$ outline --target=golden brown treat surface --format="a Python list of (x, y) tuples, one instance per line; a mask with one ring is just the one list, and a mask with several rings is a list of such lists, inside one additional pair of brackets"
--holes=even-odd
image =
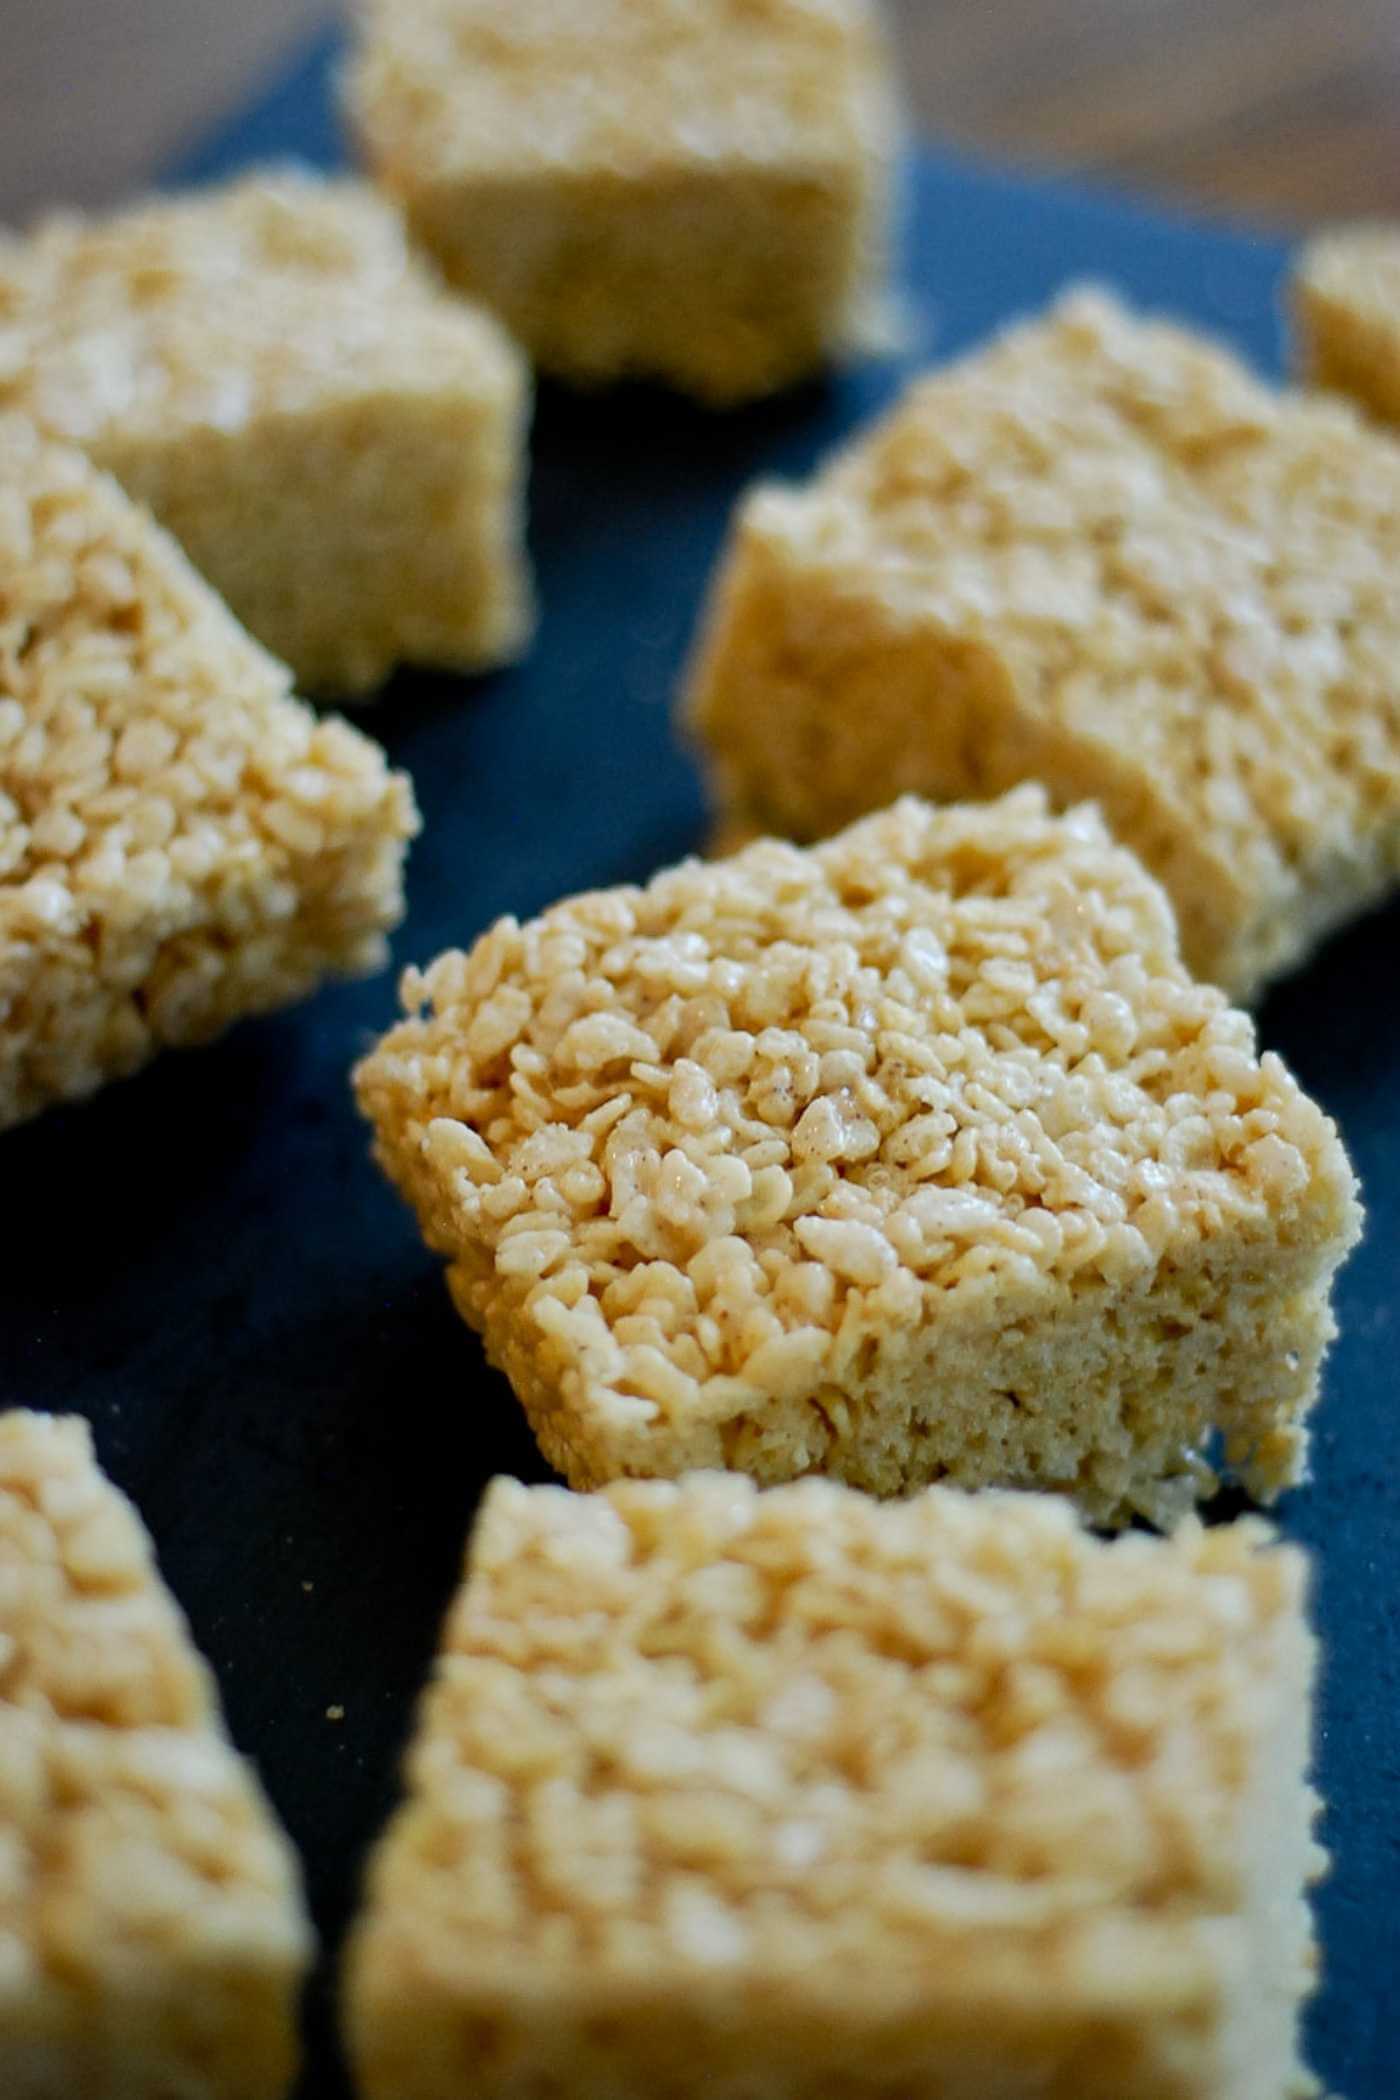
[(1088, 811), (1052, 819), (1038, 789), (938, 813), (910, 799), (816, 850), (763, 842), (717, 864), (684, 863), (646, 886), (579, 896), (523, 926), (504, 920), (466, 956), (452, 952), (404, 981), (408, 1013), (356, 1075), (382, 1163), (416, 1208), (429, 1244), (449, 1258), (456, 1302), (513, 1380), (549, 1458), (576, 1484), (725, 1463), (776, 1480), (817, 1468), (889, 1494), (935, 1479), (1065, 1486), (1102, 1520), (1180, 1507), (1208, 1427), (1226, 1428), (1232, 1456), (1259, 1492), (1274, 1493), (1302, 1464), (1299, 1418), (1315, 1391), (1331, 1272), (1357, 1231), (1354, 1183), (1335, 1131), (1273, 1056), (1257, 1057), (1250, 1021), (1182, 970), (1166, 899)]
[(530, 612), (519, 543), (521, 444), (529, 390), (519, 355), (490, 317), (448, 296), (409, 255), (400, 216), (367, 185), (282, 170), (188, 197), (156, 199), (107, 219), (54, 216), (26, 239), (0, 237), (0, 407), (20, 408), (53, 436), (78, 443), (156, 511), (245, 622), (310, 685), (365, 690), (403, 654), (470, 666), (516, 652)]
[(642, 8), (625, 0), (408, 0), (370, 0), (361, 8), (367, 42), (358, 62), (357, 96), (389, 138), (396, 130), (416, 176), (453, 177), (472, 167), (485, 177), (525, 164), (554, 175), (583, 166), (650, 178), (670, 166), (689, 167), (708, 158), (752, 166), (825, 161), (850, 120), (850, 66), (869, 53), (873, 10), (852, 0), (656, 0)]
[(85, 1424), (14, 1412), (0, 1417), (0, 1950), (0, 2089), (8, 2100), (169, 2100), (279, 2100), (295, 2068), (295, 1996), (311, 1950), (294, 1863), (252, 1776), (226, 1742), (209, 1677), (154, 1567), (149, 1542), (132, 1509), (97, 1470)]
[(804, 491), (760, 489), (743, 508), (716, 591), (689, 704), (722, 803), (800, 838), (823, 834), (908, 788), (944, 799), (998, 792), (1026, 777), (1041, 778), (1064, 804), (1092, 796), (1173, 896), (1191, 966), (1243, 997), (1300, 959), (1325, 931), (1388, 889), (1400, 865), (1400, 450), (1339, 404), (1271, 391), (1225, 351), (1165, 323), (1140, 319), (1101, 295), (1082, 294), (924, 382)]
[(699, 1475), (677, 1485), (627, 1483), (588, 1499), (499, 1481), (490, 1492), (407, 1767), (407, 1799), (375, 1859), (349, 1970), (349, 2029), (368, 2099), (445, 2100), (464, 2086), (490, 2096), (569, 2067), (571, 2091), (696, 2093), (1043, 2095), (1045, 2100), (1278, 2100), (1290, 2069), (1308, 1933), (1301, 1883), (1314, 1866), (1304, 1779), (1311, 1644), (1300, 1619), (1304, 1563), (1251, 1525), (1097, 1544), (1053, 1500), (931, 1491), (893, 1509), (819, 1481), (762, 1494), (735, 1476)]
[(347, 84), (351, 116), (371, 163), (449, 278), (497, 310), (541, 365), (590, 382), (637, 372), (662, 377), (721, 404), (783, 385), (872, 331), (885, 268), (890, 175), (900, 128), (877, 11), (863, 0), (564, 0), (362, 0), (360, 42)]
[(78, 453), (40, 439), (30, 423), (0, 416), (0, 1127), (136, 1068), (161, 1046), (205, 1039), (240, 1017), (306, 994), (324, 974), (372, 971), (386, 958), (385, 932), (401, 916), (403, 844), (417, 824), (406, 779), (389, 773), (380, 749), (338, 719), (318, 719), (289, 693), (287, 673), (246, 636), (161, 531)]

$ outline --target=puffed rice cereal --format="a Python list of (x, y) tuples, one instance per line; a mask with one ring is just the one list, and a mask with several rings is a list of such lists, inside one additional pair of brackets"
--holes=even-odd
[(525, 648), (533, 618), (523, 551), (524, 452), (531, 386), (524, 361), (491, 317), (448, 295), (409, 255), (400, 216), (366, 184), (280, 170), (193, 195), (152, 200), (108, 218), (50, 217), (27, 238), (0, 236), (0, 407), (24, 411), (54, 437), (77, 444), (154, 512), (253, 634), (311, 691), (364, 697), (402, 660), (472, 670), (514, 659)]
[(577, 2100), (880, 2100), (922, 2093), (949, 2100), (1268, 2100), (1300, 2093), (1296, 2012), (1314, 1982), (1306, 1883), (1319, 1869), (1307, 1784), (1313, 1644), (1303, 1618), (1305, 1562), (1254, 1523), (1097, 1543), (1052, 1498), (931, 1491), (891, 1509), (827, 1481), (758, 1492), (745, 1479), (708, 1475), (673, 1484), (629, 1483), (588, 1498), (501, 1481), (490, 1492), (407, 1765), (407, 1796), (374, 1860), (349, 1962), (345, 2025), (365, 2100), (494, 2100), (565, 2091)]
[(77, 451), (46, 442), (24, 418), (0, 415), (0, 1129), (138, 1068), (164, 1046), (205, 1041), (239, 1018), (304, 996), (326, 975), (371, 972), (387, 959), (385, 933), (401, 916), (403, 851), (417, 822), (407, 778), (389, 772), (380, 748), (337, 719), (318, 719), (290, 693), (287, 673), (247, 637), (165, 534)]
[(1217, 345), (1084, 293), (924, 382), (805, 489), (760, 488), (742, 505), (714, 591), (687, 703), (721, 812), (803, 840), (826, 834), (906, 790), (945, 800), (996, 794), (1025, 779), (1041, 780), (1064, 807), (1092, 797), (1173, 898), (1188, 965), (1244, 1001), (1393, 886), (1400, 874), (1400, 447), (1340, 402), (1273, 390)]
[(85, 1423), (13, 1411), (0, 1416), (0, 2093), (10, 2100), (282, 2100), (296, 2067), (296, 1997), (310, 1957), (310, 1934), (292, 1854), (252, 1773), (226, 1739), (212, 1680), (155, 1568), (150, 1543), (133, 1509), (99, 1472)]
[(935, 811), (911, 798), (815, 850), (763, 841), (720, 863), (684, 863), (647, 885), (582, 895), (406, 975), (404, 1020), (359, 1067), (356, 1083), (382, 1165), (416, 1210), (428, 1244), (447, 1258), (454, 1301), (514, 1384), (546, 1455), (575, 1486), (724, 1465), (769, 1482), (824, 1471), (886, 1496), (936, 1480), (1063, 1489), (1097, 1522), (1171, 1518), (1208, 1485), (1205, 1451), (1217, 1431), (1235, 1473), (1266, 1499), (1300, 1477), (1337, 1265), (1359, 1232), (1354, 1178), (1335, 1129), (1273, 1055), (1258, 1056), (1251, 1020), (1185, 971), (1167, 899), (1088, 808), (1057, 819), (1031, 786), (999, 802)]

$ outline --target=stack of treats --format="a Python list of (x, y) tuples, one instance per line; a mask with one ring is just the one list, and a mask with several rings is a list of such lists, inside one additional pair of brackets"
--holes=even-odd
[[(491, 1486), (345, 1965), (343, 2031), (365, 2100), (1033, 2100), (1281, 2100), (1307, 2091), (1298, 2022), (1316, 1971), (1306, 1887), (1316, 1876), (1306, 1558), (1256, 1517), (1205, 1528), (1197, 1511), (1225, 1476), (1264, 1505), (1303, 1479), (1339, 1267), (1361, 1232), (1357, 1184), (1336, 1127), (1258, 1039), (1246, 1006), (1400, 877), (1400, 443), (1400, 236), (1357, 227), (1306, 251), (1293, 290), (1308, 392), (1271, 389), (1222, 349), (1087, 290), (924, 381), (804, 488), (760, 487), (741, 505), (704, 617), (683, 707), (712, 788), (724, 852), (494, 928), (403, 979), (404, 1014), (353, 1075), (376, 1151), (566, 1487)], [(783, 388), (886, 333), (898, 109), (876, 7), (864, 0), (364, 0), (345, 102), (376, 187), (285, 171), (0, 243), (0, 1124), (15, 1123), (385, 955), (416, 815), (410, 786), (367, 738), (293, 692), (369, 697), (400, 663), (485, 671), (524, 651), (534, 616), (522, 527), (531, 366), (586, 385), (640, 376), (725, 406)], [(0, 2092), (17, 2100), (279, 2100), (293, 2076), (295, 1999), (311, 1946), (291, 1854), (223, 1725), (145, 1536), (76, 1424), (12, 1412), (0, 1426)]]

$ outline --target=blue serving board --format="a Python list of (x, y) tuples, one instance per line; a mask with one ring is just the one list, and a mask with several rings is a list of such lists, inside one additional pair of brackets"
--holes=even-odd
[[(168, 1575), (219, 1675), (236, 1739), (252, 1753), (305, 1858), (318, 1927), (333, 1952), (353, 1902), (362, 1854), (394, 1798), (396, 1764), (480, 1489), (494, 1471), (546, 1477), (518, 1409), (450, 1311), (437, 1264), (372, 1166), (346, 1087), (349, 1065), (394, 1012), (387, 976), (254, 1025), (2, 1140), (7, 1257), (0, 1267), (0, 1401), (88, 1414), (105, 1463), (144, 1509)], [(671, 703), (706, 581), (735, 496), (757, 472), (802, 473), (896, 389), (911, 364), (956, 351), (1083, 275), (1220, 332), (1267, 369), (1279, 368), (1282, 245), (924, 152), (912, 163), (904, 271), (919, 345), (912, 355), (723, 419), (646, 391), (582, 400), (546, 388), (535, 425), (532, 538), (544, 618), (528, 664), (475, 685), (426, 675), (400, 677), (368, 724), (414, 776), (427, 827), (409, 865), (410, 914), (395, 949), (400, 963), (467, 942), (502, 912), (530, 913), (568, 890), (646, 876), (702, 838), (698, 783), (671, 730)], [(1319, 1758), (1335, 1872), (1318, 1897), (1326, 1980), (1309, 2025), (1314, 2065), (1340, 2100), (1398, 2100), (1400, 2045), (1390, 1994), (1400, 1977), (1400, 1465), (1394, 1303), (1400, 1233), (1400, 1013), (1395, 974), (1400, 912), (1358, 926), (1267, 1005), (1260, 1029), (1341, 1122), (1367, 1188), (1371, 1230), (1339, 1288), (1342, 1329), (1316, 1431), (1316, 1482), (1284, 1505), (1285, 1531), (1318, 1550), (1318, 1613), (1326, 1644)], [(267, 157), (342, 160), (330, 83), (337, 50), (323, 39), (252, 109), (170, 172), (200, 181)], [(305, 2100), (344, 2094), (329, 2018), (328, 1961), (312, 1994)]]

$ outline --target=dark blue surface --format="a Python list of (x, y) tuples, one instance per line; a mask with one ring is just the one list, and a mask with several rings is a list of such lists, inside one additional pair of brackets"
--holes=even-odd
[[(347, 1067), (393, 1012), (388, 977), (255, 1025), (2, 1141), (10, 1250), (0, 1275), (0, 1397), (90, 1415), (103, 1457), (152, 1523), (166, 1570), (220, 1676), (237, 1739), (253, 1753), (306, 1858), (318, 1923), (333, 1946), (348, 1912), (362, 1851), (392, 1799), (394, 1765), (481, 1486), (494, 1470), (544, 1477), (517, 1408), (451, 1314), (436, 1265), (371, 1165), (346, 1089)], [(895, 387), (902, 369), (886, 365), (727, 419), (645, 393), (583, 401), (546, 391), (536, 428), (532, 534), (544, 612), (537, 648), (522, 669), (478, 684), (403, 677), (368, 724), (414, 774), (427, 826), (410, 864), (410, 918), (396, 945), (400, 962), (469, 940), (503, 910), (528, 913), (568, 889), (646, 875), (700, 838), (699, 791), (671, 732), (668, 707), (731, 501), (756, 471), (804, 469)], [(1400, 1433), (1396, 1429), (1393, 1301), (1400, 1232), (1400, 1048), (1395, 963), (1399, 915), (1356, 929), (1269, 1004), (1261, 1030), (1342, 1122), (1367, 1187), (1372, 1227), (1339, 1292), (1343, 1328), (1318, 1425), (1315, 1484), (1284, 1507), (1285, 1529), (1319, 1548), (1319, 1613), (1327, 1644), (1320, 1764), (1336, 1870), (1320, 1899), (1327, 1982), (1310, 2027), (1315, 2065), (1342, 2100), (1397, 2100), (1400, 2051), (1388, 1996), (1400, 1972)], [(913, 171), (907, 272), (922, 353), (953, 351), (1083, 274), (1222, 331), (1260, 362), (1276, 366), (1280, 247), (926, 154)], [(174, 171), (189, 180), (289, 152), (329, 164), (340, 149), (326, 85), (334, 47), (322, 43), (255, 109)], [(322, 1989), (314, 1998), (307, 2100), (341, 2093)]]

